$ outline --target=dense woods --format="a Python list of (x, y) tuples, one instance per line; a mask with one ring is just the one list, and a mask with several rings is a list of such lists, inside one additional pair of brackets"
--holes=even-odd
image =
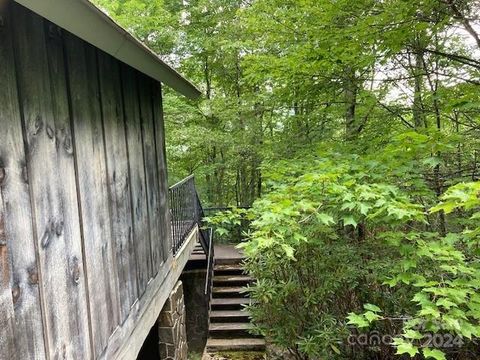
[[(253, 207), (219, 215), (210, 221), (219, 224), (235, 223), (246, 217), (253, 221), (243, 246), (248, 258), (248, 268), (259, 281), (251, 290), (257, 304), (251, 309), (259, 331), (295, 359), (389, 359), (403, 356), (436, 359), (476, 359), (480, 357), (477, 341), (480, 336), (480, 181), (480, 2), (461, 0), (247, 0), (96, 0), (101, 7), (200, 87), (205, 94), (201, 102), (189, 102), (167, 91), (165, 102), (169, 177), (172, 182), (194, 172), (205, 202), (213, 206)], [(223, 233), (228, 226), (218, 226), (217, 231)]]

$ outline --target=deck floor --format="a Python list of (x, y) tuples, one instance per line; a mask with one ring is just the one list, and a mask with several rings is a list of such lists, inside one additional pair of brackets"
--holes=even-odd
[(235, 245), (223, 245), (217, 244), (219, 245), (215, 245), (215, 259), (218, 260), (224, 260), (229, 259), (234, 260), (239, 259), (239, 260), (244, 258), (243, 251), (239, 249), (236, 248)]
[[(216, 263), (220, 263), (224, 262), (233, 261), (244, 259), (243, 251), (235, 248), (235, 245), (228, 245), (216, 244), (214, 247), (215, 255), (215, 259)], [(189, 260), (205, 260), (206, 257), (204, 253), (199, 250), (200, 248), (197, 242), (197, 250), (192, 253)]]

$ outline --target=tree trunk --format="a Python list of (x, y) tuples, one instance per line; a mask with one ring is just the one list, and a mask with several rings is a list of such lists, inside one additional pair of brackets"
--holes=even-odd
[(344, 85), (345, 103), (345, 113), (346, 135), (346, 141), (352, 141), (356, 140), (359, 134), (360, 127), (357, 123), (356, 118), (356, 112), (357, 98), (358, 88), (354, 70), (348, 67), (345, 72), (346, 76)]
[(424, 116), (423, 107), (422, 95), (424, 78), (423, 77), (423, 52), (417, 47), (414, 51), (415, 58), (415, 62), (413, 71), (414, 75), (414, 89), (413, 110), (412, 108), (415, 129), (419, 130), (426, 125)]

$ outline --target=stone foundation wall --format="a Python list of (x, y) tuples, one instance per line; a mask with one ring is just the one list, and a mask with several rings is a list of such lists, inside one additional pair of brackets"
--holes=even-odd
[(205, 285), (206, 269), (199, 269), (197, 270), (189, 270), (182, 273), (181, 279), (183, 284), (184, 294), (184, 299), (186, 307), (186, 322), (187, 338), (189, 351), (193, 352), (202, 353), (205, 347), (208, 335), (209, 299), (204, 293)]
[(186, 316), (184, 300), (184, 296), (182, 282), (178, 281), (166, 302), (162, 310), (158, 321), (159, 347), (160, 359), (165, 360), (187, 360), (188, 350), (187, 346), (186, 323)]

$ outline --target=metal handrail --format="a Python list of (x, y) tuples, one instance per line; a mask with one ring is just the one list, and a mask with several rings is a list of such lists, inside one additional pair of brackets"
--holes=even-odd
[(199, 236), (200, 243), (206, 255), (209, 250), (208, 240), (209, 238), (208, 230), (204, 227), (203, 219), (205, 215), (198, 193), (196, 189), (194, 176), (190, 175), (176, 184), (169, 188), (169, 204), (172, 227), (172, 246), (174, 255), (178, 251), (195, 225), (199, 225), (200, 238)]
[(213, 236), (213, 229), (210, 228), (209, 235), (209, 245), (207, 259), (207, 269), (205, 283), (205, 295), (209, 295), (211, 288), (211, 284), (210, 284), (213, 279), (213, 261), (214, 257)]
[(206, 256), (207, 264), (207, 272), (205, 282), (205, 294), (210, 296), (211, 285), (213, 278), (214, 247), (213, 234), (213, 229), (204, 227), (203, 219), (205, 215), (198, 193), (196, 189), (193, 175), (191, 175), (169, 188), (169, 205), (171, 218), (172, 232), (172, 251), (174, 255), (178, 252), (195, 226), (199, 227), (199, 241)]
[(170, 186), (170, 189), (176, 188), (189, 181), (193, 179), (194, 179), (194, 175), (192, 174), (190, 175), (174, 184), (175, 185)]

